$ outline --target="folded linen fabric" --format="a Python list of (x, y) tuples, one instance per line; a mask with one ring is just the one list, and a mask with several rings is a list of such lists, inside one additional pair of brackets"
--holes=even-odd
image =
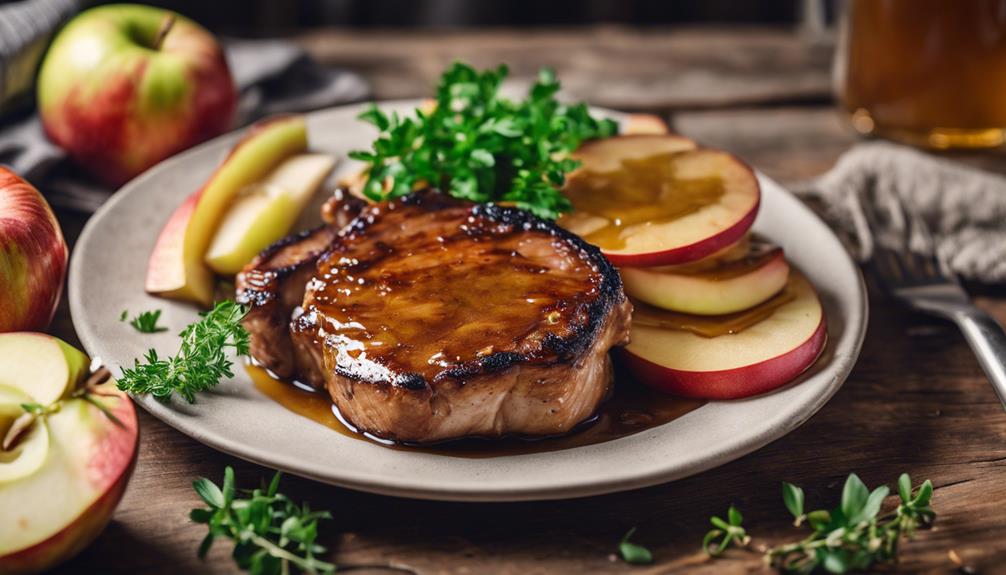
[(869, 259), (872, 251), (873, 239), (865, 222), (862, 206), (867, 201), (879, 206), (889, 205), (894, 197), (924, 218), (931, 231), (937, 252), (952, 270), (964, 278), (987, 283), (1006, 283), (1006, 177), (984, 171), (896, 144), (878, 141), (858, 144), (844, 154), (829, 173), (794, 189), (798, 194), (819, 208), (819, 212), (841, 233), (851, 252), (861, 260)]

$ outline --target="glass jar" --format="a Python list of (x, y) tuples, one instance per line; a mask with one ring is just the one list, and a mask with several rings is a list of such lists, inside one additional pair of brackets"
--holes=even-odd
[(841, 28), (835, 69), (836, 87), (841, 104), (850, 115), (853, 127), (862, 134), (881, 136), (919, 146), (942, 149), (998, 147), (1006, 143), (1006, 0), (848, 0)]

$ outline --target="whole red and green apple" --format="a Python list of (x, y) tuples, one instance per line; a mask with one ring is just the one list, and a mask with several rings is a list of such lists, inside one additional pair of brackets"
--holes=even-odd
[(38, 107), (46, 134), (81, 166), (107, 185), (118, 186), (171, 155), (231, 129), (236, 105), (236, 92), (224, 53), (212, 34), (198, 24), (174, 12), (147, 6), (123, 4), (94, 7), (80, 14), (59, 32), (46, 54), (38, 77)]
[(0, 167), (0, 332), (21, 331), (40, 331), (48, 327), (60, 298), (67, 267), (68, 250), (58, 222), (45, 199), (32, 185), (7, 168)]

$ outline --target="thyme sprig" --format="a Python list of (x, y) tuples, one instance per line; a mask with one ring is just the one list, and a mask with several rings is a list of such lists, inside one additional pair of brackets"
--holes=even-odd
[(277, 491), (282, 474), (277, 472), (269, 484), (250, 491), (238, 491), (235, 486), (234, 471), (229, 465), (225, 470), (223, 485), (219, 486), (204, 477), (193, 482), (193, 488), (208, 508), (191, 509), (190, 519), (196, 523), (207, 525), (208, 531), (198, 550), (199, 557), (204, 558), (218, 537), (234, 541), (233, 559), (240, 568), (254, 575), (288, 575), (292, 569), (313, 575), (334, 574), (336, 566), (317, 557), (326, 552), (326, 548), (316, 543), (319, 520), (332, 518), (327, 511), (311, 511), (307, 504), (299, 505)]
[(145, 354), (143, 363), (134, 359), (134, 368), (123, 368), (117, 383), (118, 389), (135, 394), (150, 394), (159, 399), (164, 399), (176, 392), (190, 403), (194, 403), (197, 393), (213, 388), (223, 377), (233, 377), (232, 367), (233, 363), (228, 354), (228, 349), (233, 349), (237, 355), (248, 355), (249, 334), (240, 323), (246, 313), (246, 309), (230, 300), (217, 303), (213, 310), (203, 313), (201, 319), (185, 328), (180, 334), (181, 342), (178, 354), (162, 359), (153, 347)]
[(830, 511), (824, 510), (804, 511), (802, 489), (789, 483), (783, 483), (784, 502), (798, 525), (806, 524), (811, 530), (810, 535), (799, 541), (768, 549), (765, 554), (766, 563), (785, 573), (805, 574), (820, 570), (838, 574), (867, 569), (877, 564), (896, 563), (900, 541), (904, 538), (911, 538), (919, 527), (930, 525), (936, 516), (930, 505), (933, 492), (932, 483), (928, 480), (913, 489), (909, 474), (902, 474), (898, 481), (899, 504), (893, 512), (880, 515), (881, 506), (890, 489), (883, 485), (870, 491), (856, 474), (849, 474), (844, 486), (840, 506)]

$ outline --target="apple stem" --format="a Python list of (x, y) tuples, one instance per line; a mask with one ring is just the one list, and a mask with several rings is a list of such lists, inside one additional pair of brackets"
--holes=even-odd
[(160, 50), (161, 46), (163, 43), (167, 34), (169, 33), (176, 21), (176, 15), (173, 13), (168, 13), (164, 19), (160, 27), (154, 40), (153, 47), (154, 50)]

